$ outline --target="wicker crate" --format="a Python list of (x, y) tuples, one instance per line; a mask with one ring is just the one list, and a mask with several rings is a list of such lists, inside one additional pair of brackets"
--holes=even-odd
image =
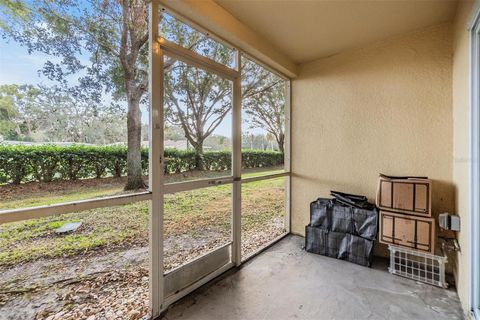
[(414, 280), (441, 287), (445, 288), (449, 287), (445, 279), (445, 265), (447, 262), (447, 257), (431, 254), (393, 245), (389, 245), (390, 255), (390, 262), (389, 273), (405, 277)]

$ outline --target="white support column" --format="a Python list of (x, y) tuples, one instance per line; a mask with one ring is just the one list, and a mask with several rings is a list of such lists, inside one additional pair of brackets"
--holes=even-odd
[(152, 318), (160, 317), (164, 296), (163, 257), (163, 193), (162, 189), (163, 181), (163, 81), (164, 74), (163, 71), (163, 55), (159, 44), (157, 40), (159, 19), (158, 1), (154, 0), (149, 4), (149, 79), (150, 113), (150, 130), (149, 135), (150, 139), (149, 148), (149, 188), (152, 193), (152, 198), (150, 208), (149, 239), (149, 276), (150, 310)]
[(291, 172), (292, 167), (291, 164), (291, 80), (285, 80), (285, 93), (284, 97), (285, 101), (285, 135), (284, 158), (284, 167), (286, 172), (291, 173), (286, 177), (285, 196), (285, 211), (286, 215), (285, 220), (285, 228), (287, 232), (291, 232), (291, 183), (292, 179)]
[[(232, 129), (233, 144), (232, 161), (232, 173), (234, 178), (233, 187), (233, 204), (232, 235), (233, 244), (232, 249), (232, 260), (238, 267), (241, 263), (241, 164), (242, 160), (241, 147), (241, 83), (241, 77), (239, 76), (233, 81), (233, 109), (232, 120), (233, 124)], [(237, 51), (237, 65), (239, 72), (241, 69), (241, 55), (239, 51)]]

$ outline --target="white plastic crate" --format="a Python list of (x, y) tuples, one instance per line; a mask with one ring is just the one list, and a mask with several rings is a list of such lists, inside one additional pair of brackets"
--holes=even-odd
[(448, 284), (445, 280), (445, 265), (447, 262), (447, 257), (431, 254), (393, 245), (389, 245), (390, 255), (390, 263), (389, 272), (393, 274), (440, 287), (447, 288)]

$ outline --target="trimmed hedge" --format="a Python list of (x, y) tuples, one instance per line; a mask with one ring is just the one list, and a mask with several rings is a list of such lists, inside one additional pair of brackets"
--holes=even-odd
[[(89, 178), (100, 178), (106, 176), (120, 177), (126, 174), (127, 156), (127, 148), (123, 146), (84, 146), (80, 145), (64, 146), (51, 145), (33, 146), (24, 146), (0, 145), (0, 183), (9, 183), (18, 184), (22, 182), (37, 181), (49, 182), (53, 180), (73, 180)], [(165, 161), (165, 173), (179, 173), (194, 170), (196, 166), (196, 156), (194, 151), (187, 151), (172, 149), (166, 149), (164, 153)], [(242, 155), (242, 168), (258, 168), (275, 166), (283, 164), (283, 153), (270, 151), (259, 151), (243, 150)], [(231, 151), (208, 151), (203, 154), (203, 165), (206, 170), (218, 171), (231, 169)], [(143, 174), (148, 174), (148, 149), (144, 148), (141, 153)]]

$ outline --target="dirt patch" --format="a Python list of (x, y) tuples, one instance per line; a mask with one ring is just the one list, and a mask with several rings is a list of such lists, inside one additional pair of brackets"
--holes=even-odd
[[(0, 284), (0, 320), (37, 319), (91, 319), (143, 319), (148, 313), (148, 247), (142, 246), (132, 248), (118, 248), (114, 251), (105, 249), (93, 251), (85, 255), (52, 259), (41, 259), (17, 265), (12, 268), (0, 268), (1, 277)], [(229, 238), (218, 238), (216, 233), (207, 233), (200, 238), (182, 237), (170, 237), (165, 240), (165, 269), (169, 270), (206, 253), (226, 242)], [(282, 219), (276, 219), (268, 225), (260, 226), (243, 234), (242, 253), (245, 256), (259, 249), (262, 245), (271, 241), (284, 232)]]
[[(86, 319), (140, 319), (148, 315), (148, 272), (147, 268), (136, 267), (138, 268), (123, 269), (99, 273), (83, 277), (78, 277), (57, 283), (47, 289), (34, 291), (13, 297), (6, 297), (0, 318), (9, 320), (20, 319), (63, 319), (67, 320)], [(0, 304), (5, 296), (0, 294)]]

